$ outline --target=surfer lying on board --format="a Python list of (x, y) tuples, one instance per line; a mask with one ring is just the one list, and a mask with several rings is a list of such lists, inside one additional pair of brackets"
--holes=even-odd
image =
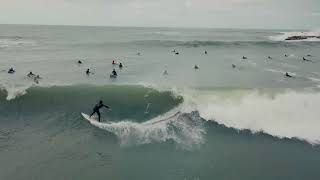
[(97, 103), (93, 109), (93, 111), (91, 115), (90, 114), (90, 118), (93, 114), (97, 113), (99, 122), (100, 122), (101, 114), (100, 116), (100, 111), (99, 110), (103, 107), (108, 108), (106, 109), (110, 109), (110, 107), (105, 105), (104, 105), (102, 100), (100, 100), (98, 104)]

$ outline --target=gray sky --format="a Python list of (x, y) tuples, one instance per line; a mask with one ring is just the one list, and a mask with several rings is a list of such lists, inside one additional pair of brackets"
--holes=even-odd
[(320, 29), (320, 0), (0, 0), (0, 24), (47, 24), (70, 25), (117, 26), (137, 26), (192, 27), (238, 28), (267, 28)]

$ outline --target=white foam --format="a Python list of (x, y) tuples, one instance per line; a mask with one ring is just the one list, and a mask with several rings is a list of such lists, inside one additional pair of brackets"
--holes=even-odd
[(197, 117), (193, 117), (177, 112), (172, 115), (177, 109), (175, 109), (163, 115), (150, 120), (143, 123), (137, 123), (130, 121), (124, 121), (109, 123), (104, 123), (94, 122), (93, 125), (102, 129), (104, 129), (115, 134), (119, 139), (122, 145), (126, 146), (165, 142), (165, 141), (172, 140), (181, 148), (191, 150), (204, 143), (204, 136), (205, 132), (201, 125), (195, 123)]
[(27, 89), (31, 87), (30, 83), (29, 85), (15, 85), (8, 83), (0, 83), (0, 89), (6, 90), (7, 94), (6, 100), (12, 100), (18, 97), (25, 95), (27, 93)]
[(199, 111), (201, 116), (202, 117), (208, 120), (214, 120), (229, 127), (240, 129), (248, 129), (254, 132), (263, 131), (273, 136), (304, 139), (311, 143), (320, 144), (320, 133), (319, 129), (320, 125), (320, 113), (319, 109), (320, 105), (320, 92), (297, 92), (289, 91), (279, 94), (263, 94), (258, 91), (244, 91), (222, 92), (218, 92), (202, 93), (198, 93), (198, 95), (189, 97), (193, 103)]

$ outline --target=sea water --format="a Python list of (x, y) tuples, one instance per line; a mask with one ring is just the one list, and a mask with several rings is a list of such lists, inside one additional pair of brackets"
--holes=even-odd
[[(302, 30), (271, 30), (158, 28), (103, 27), (58, 26), (0, 25), (0, 179), (137, 179), (199, 179), (240, 180), (257, 179), (261, 180), (280, 179), (318, 179), (320, 175), (319, 169), (320, 161), (320, 121), (319, 117), (320, 97), (320, 42), (315, 40), (285, 42), (286, 37), (300, 33)], [(112, 110), (102, 110), (103, 124), (91, 125), (81, 117), (80, 112), (91, 113), (93, 107), (101, 98)], [(42, 76), (38, 83), (26, 75), (31, 71)], [(114, 68), (118, 74), (118, 78), (110, 78), (110, 73)], [(113, 60), (124, 65), (123, 69), (111, 64)], [(6, 73), (11, 67), (17, 71), (13, 74)], [(92, 74), (88, 75), (84, 72), (89, 68)], [(285, 77), (286, 71), (294, 78)], [(312, 61), (302, 61), (303, 56)], [(199, 69), (194, 69), (195, 64)]]

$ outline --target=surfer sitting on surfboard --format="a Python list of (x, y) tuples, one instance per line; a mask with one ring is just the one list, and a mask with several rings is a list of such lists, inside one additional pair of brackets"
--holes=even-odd
[(93, 114), (97, 113), (99, 122), (100, 122), (101, 114), (100, 116), (100, 111), (99, 110), (103, 107), (108, 108), (106, 109), (110, 109), (110, 107), (105, 105), (104, 105), (102, 100), (100, 100), (98, 104), (97, 103), (93, 109), (93, 113), (89, 116), (91, 117)]

